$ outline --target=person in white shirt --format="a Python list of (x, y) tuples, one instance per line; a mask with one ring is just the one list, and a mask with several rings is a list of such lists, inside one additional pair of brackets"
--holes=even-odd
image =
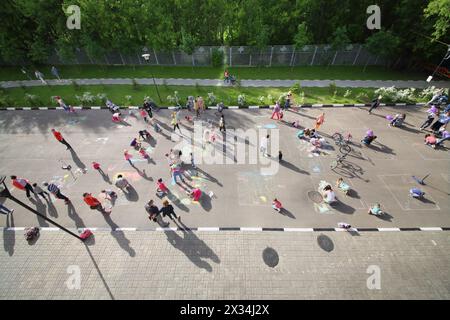
[(269, 133), (266, 137), (261, 139), (260, 150), (263, 154), (263, 156), (271, 157), (267, 154), (268, 142), (270, 137)]

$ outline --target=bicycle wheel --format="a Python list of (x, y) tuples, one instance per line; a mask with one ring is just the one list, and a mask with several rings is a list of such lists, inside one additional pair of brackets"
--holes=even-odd
[(347, 144), (342, 144), (340, 147), (339, 151), (344, 154), (349, 154), (351, 151), (351, 147)]
[(330, 165), (330, 167), (333, 171), (338, 165), (338, 161), (337, 160), (333, 160)]
[(334, 133), (332, 136), (333, 141), (334, 139), (335, 144), (339, 144), (343, 139), (342, 135), (339, 133)]

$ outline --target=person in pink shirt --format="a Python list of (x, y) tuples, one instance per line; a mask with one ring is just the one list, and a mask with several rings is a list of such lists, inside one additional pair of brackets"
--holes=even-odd
[(273, 209), (279, 212), (283, 209), (283, 207), (280, 201), (276, 198), (275, 198), (272, 203), (272, 205)]
[(16, 177), (18, 176), (13, 175), (9, 178), (11, 178), (13, 186), (21, 190), (25, 190), (26, 191), (26, 195), (29, 199), (30, 197), (30, 192), (36, 193), (35, 192), (33, 188), (27, 179), (21, 178)]
[(274, 110), (272, 114), (271, 119), (274, 119), (275, 114), (277, 116), (277, 120), (280, 120), (281, 118), (280, 113), (281, 109), (279, 101), (277, 101), (274, 107)]
[(127, 152), (129, 151), (125, 149), (124, 151), (124, 155), (126, 162), (127, 160), (132, 167), (133, 165), (133, 164), (131, 160), (132, 159), (132, 155)]
[(140, 114), (145, 122), (148, 123), (147, 117), (148, 115), (147, 111), (143, 109), (140, 109)]
[(426, 134), (425, 137), (425, 144), (431, 146), (433, 148), (437, 147), (436, 146), (437, 140), (434, 134)]

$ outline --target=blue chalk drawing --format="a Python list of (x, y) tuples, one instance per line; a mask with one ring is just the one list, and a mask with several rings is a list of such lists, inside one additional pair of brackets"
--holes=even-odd
[(278, 127), (274, 124), (267, 124), (263, 126), (265, 127), (263, 128), (270, 129), (275, 129)]

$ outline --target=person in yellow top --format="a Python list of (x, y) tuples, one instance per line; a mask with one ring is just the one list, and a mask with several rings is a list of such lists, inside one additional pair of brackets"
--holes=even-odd
[(181, 129), (180, 129), (176, 115), (176, 112), (172, 112), (171, 118), (172, 117), (171, 123), (173, 127), (174, 133), (175, 131), (175, 130), (177, 127), (181, 134)]
[(198, 95), (197, 99), (194, 100), (194, 109), (196, 113), (196, 116), (198, 119), (199, 115), (199, 97)]

